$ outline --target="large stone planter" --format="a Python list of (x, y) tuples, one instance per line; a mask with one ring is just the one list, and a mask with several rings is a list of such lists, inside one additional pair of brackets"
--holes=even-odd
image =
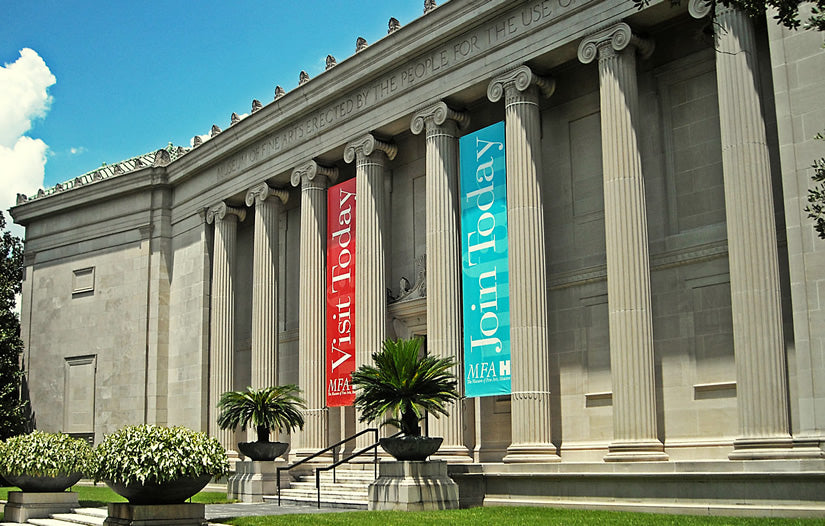
[(111, 489), (128, 500), (130, 504), (141, 505), (181, 504), (204, 488), (211, 479), (211, 475), (203, 475), (199, 477), (186, 477), (158, 484), (154, 482), (122, 484), (107, 480), (105, 482)]
[(55, 477), (41, 476), (15, 475), (4, 475), (4, 478), (13, 486), (19, 487), (24, 492), (38, 493), (51, 492), (62, 492), (74, 485), (79, 481), (82, 476), (79, 472), (72, 474), (63, 474)]
[(271, 461), (282, 455), (289, 447), (289, 443), (277, 442), (239, 442), (238, 447), (239, 451), (251, 461)]
[(72, 509), (79, 507), (78, 497), (77, 493), (61, 491), (57, 492), (27, 492), (11, 491), (8, 495), (8, 501), (4, 507), (4, 521), (12, 523), (25, 523), (30, 519), (48, 518), (51, 514), (71, 512)]
[(409, 436), (400, 436), (402, 437), (382, 438), (379, 441), (381, 447), (398, 461), (423, 461), (436, 452), (443, 442), (443, 438), (439, 437)]
[(108, 515), (103, 525), (110, 526), (205, 526), (209, 523), (205, 519), (205, 505), (197, 503), (186, 503), (166, 505), (135, 505), (123, 503), (108, 503)]
[(459, 487), (447, 474), (447, 464), (445, 460), (423, 461), (383, 462), (379, 463), (379, 478), (368, 487), (368, 510), (423, 511), (427, 510), (456, 509), (459, 505)]

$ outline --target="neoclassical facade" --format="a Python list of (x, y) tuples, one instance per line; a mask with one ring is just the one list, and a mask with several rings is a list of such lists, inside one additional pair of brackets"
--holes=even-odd
[[(632, 497), (667, 498), (701, 474), (736, 499), (795, 501), (815, 509), (825, 482), (825, 322), (818, 297), (825, 283), (825, 241), (818, 240), (804, 209), (812, 162), (823, 150), (812, 138), (824, 125), (825, 55), (819, 34), (791, 31), (720, 5), (713, 14), (703, 2), (655, 2), (640, 11), (628, 0), (553, 0), (426, 3), (424, 15), (369, 45), (359, 38), (355, 53), (343, 61), (328, 57), (326, 71), (287, 93), (278, 86), (271, 102), (252, 101), (252, 113), (186, 148), (170, 148), (100, 169), (33, 196), (20, 196), (11, 215), (26, 228), (22, 321), (28, 386), (39, 429), (85, 434), (95, 440), (123, 425), (144, 422), (206, 430), (232, 451), (241, 435), (216, 428), (217, 396), (228, 390), (296, 382), (307, 400), (305, 430), (288, 437), (291, 458), (303, 457), (364, 428), (352, 407), (328, 407), (325, 395), (328, 191), (334, 185), (354, 178), (357, 198), (354, 279), (355, 364), (362, 365), (387, 337), (425, 336), (427, 353), (463, 360), (459, 137), (500, 121), (505, 125), (512, 394), (463, 399), (448, 418), (428, 421), (427, 433), (446, 438), (438, 456), (447, 459), (465, 497), (486, 503), (615, 497), (620, 486)], [(587, 490), (569, 482), (574, 475), (590, 480)]]

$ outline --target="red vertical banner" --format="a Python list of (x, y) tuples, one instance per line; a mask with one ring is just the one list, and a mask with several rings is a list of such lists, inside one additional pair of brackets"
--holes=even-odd
[(353, 406), (355, 393), (351, 385), (351, 375), (355, 368), (355, 311), (354, 307), (355, 291), (356, 180), (353, 178), (328, 189), (327, 226), (327, 287), (326, 374), (327, 387), (326, 392), (327, 406)]

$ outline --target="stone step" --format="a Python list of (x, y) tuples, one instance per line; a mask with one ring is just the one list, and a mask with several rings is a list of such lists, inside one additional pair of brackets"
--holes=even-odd
[(73, 522), (69, 522), (58, 519), (48, 518), (30, 518), (26, 524), (38, 526), (77, 526), (77, 523)]
[[(356, 492), (328, 491), (321, 491), (321, 498), (324, 500), (337, 500), (341, 499), (358, 500), (365, 500), (367, 497), (367, 491)], [(315, 488), (290, 488), (290, 489), (281, 489), (281, 498), (287, 498), (296, 497), (317, 498), (317, 492)]]
[(106, 518), (105, 513), (103, 516), (79, 513), (76, 510), (75, 513), (70, 513), (52, 514), (51, 518), (63, 521), (70, 523), (88, 526), (102, 526)]
[[(332, 482), (326, 483), (321, 482), (321, 491), (332, 491), (347, 492), (352, 491), (358, 493), (362, 492), (366, 493), (368, 484), (351, 484), (343, 483), (339, 482), (334, 484)], [(315, 480), (301, 480), (303, 481), (290, 482), (289, 489), (301, 488), (302, 489), (311, 489), (315, 491)]]
[(87, 515), (95, 517), (101, 517), (105, 519), (108, 515), (108, 510), (105, 508), (77, 508), (72, 511), (76, 514), (83, 515)]
[[(354, 510), (361, 509), (366, 510), (368, 506), (366, 496), (363, 500), (350, 498), (338, 498), (334, 500), (328, 500), (329, 497), (322, 494), (321, 506), (331, 508), (354, 509)], [(281, 499), (282, 506), (311, 507), (317, 506), (317, 497), (314, 493), (311, 495), (293, 495), (287, 496), (282, 494)], [(263, 501), (269, 503), (277, 503), (278, 499), (277, 494), (273, 496), (263, 496)]]

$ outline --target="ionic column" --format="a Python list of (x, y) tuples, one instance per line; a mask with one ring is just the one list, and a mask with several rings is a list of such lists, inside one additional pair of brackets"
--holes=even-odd
[[(384, 168), (386, 161), (394, 159), (397, 149), (395, 145), (382, 142), (369, 133), (347, 144), (344, 151), (344, 160), (348, 163), (356, 162), (356, 221), (355, 260), (355, 350), (356, 368), (371, 361), (371, 354), (381, 349), (386, 335), (386, 298), (384, 232)], [(356, 448), (363, 447), (371, 443), (372, 438), (366, 435), (357, 440)], [(370, 426), (356, 422), (356, 432)]]
[[(458, 125), (466, 123), (469, 119), (465, 114), (454, 112), (442, 101), (417, 112), (412, 118), (411, 131), (417, 135), (426, 129), (426, 193), (427, 343), (428, 353), (441, 357), (452, 358), (457, 364), (452, 371), (459, 380), (458, 388), (463, 394), (463, 363), (460, 272), (461, 264), (459, 232), (458, 183)], [(447, 458), (452, 462), (471, 462), (472, 458), (464, 440), (464, 402), (460, 401), (451, 408), (449, 417), (430, 418), (428, 427), (430, 436), (444, 437), (444, 442), (436, 455), (441, 458)]]
[(278, 385), (278, 353), (279, 335), (278, 331), (279, 259), (278, 249), (279, 243), (279, 220), (283, 204), (288, 200), (288, 193), (284, 190), (272, 189), (265, 181), (248, 190), (245, 199), (247, 206), (254, 206), (254, 227), (252, 307), (251, 382), (251, 387), (258, 389)]
[(230, 430), (219, 430), (217, 423), (217, 403), (222, 393), (234, 390), (234, 325), (235, 313), (234, 282), (232, 270), (236, 257), (237, 224), (245, 218), (246, 210), (229, 206), (223, 201), (207, 210), (207, 223), (214, 223), (214, 244), (212, 264), (210, 334), (209, 362), (210, 366), (209, 395), (209, 425), (212, 435), (216, 437), (228, 452), (229, 456), (237, 456), (234, 450), (234, 432)]
[(541, 191), (541, 152), (539, 94), (549, 97), (554, 92), (554, 81), (536, 76), (527, 66), (521, 66), (493, 78), (487, 89), (488, 99), (493, 103), (505, 98), (505, 149), (507, 176), (507, 204), (510, 287), (511, 377), (511, 425), (512, 441), (504, 462), (544, 462), (561, 460), (551, 438), (550, 378), (547, 295), (543, 201)]
[[(778, 458), (793, 456), (788, 449), (793, 445), (789, 431), (785, 352), (782, 325), (780, 288), (769, 153), (758, 88), (756, 41), (751, 20), (743, 12), (717, 5), (715, 20), (716, 63), (731, 291), (740, 437), (735, 442), (731, 459)], [(701, 18), (709, 13), (711, 7), (692, 1), (688, 8), (694, 17)]]
[(291, 178), (292, 186), (301, 186), (300, 285), (299, 314), (299, 384), (308, 407), (303, 412), (305, 419), (304, 429), (297, 435), (295, 456), (308, 456), (328, 446), (328, 410), (325, 399), (325, 329), (326, 285), (325, 281), (326, 259), (327, 190), (329, 179), (337, 177), (337, 170), (319, 165), (313, 160), (294, 168)]
[(614, 435), (605, 461), (639, 461), (668, 459), (657, 433), (655, 394), (654, 355), (645, 192), (636, 127), (638, 99), (635, 59), (637, 51), (645, 56), (653, 52), (652, 44), (633, 35), (628, 24), (620, 23), (584, 39), (579, 46), (578, 55), (581, 62), (588, 64), (598, 56), (599, 69), (604, 188), (610, 348), (613, 401), (613, 423)]

